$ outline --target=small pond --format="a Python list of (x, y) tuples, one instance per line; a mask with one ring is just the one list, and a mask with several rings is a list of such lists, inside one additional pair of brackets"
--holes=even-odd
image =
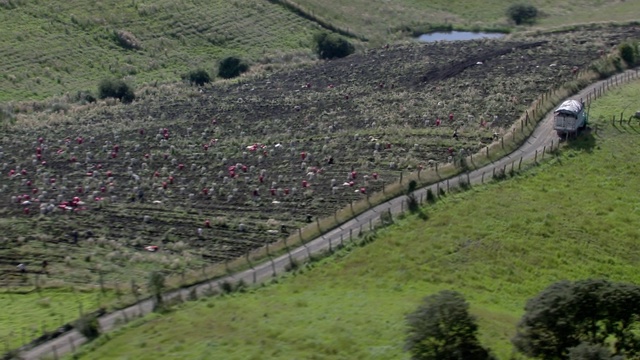
[(449, 41), (470, 40), (486, 38), (501, 38), (506, 35), (502, 33), (489, 33), (477, 32), (455, 31), (450, 32), (437, 32), (426, 34), (419, 36), (418, 40), (422, 42)]

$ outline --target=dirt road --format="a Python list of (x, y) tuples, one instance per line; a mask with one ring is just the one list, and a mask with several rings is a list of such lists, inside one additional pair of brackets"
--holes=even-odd
[[(311, 254), (316, 254), (336, 247), (342, 242), (347, 242), (351, 236), (357, 236), (362, 229), (368, 229), (370, 223), (378, 222), (381, 214), (390, 211), (392, 215), (400, 214), (406, 206), (407, 196), (400, 196), (377, 206), (363, 213), (343, 224), (339, 227), (293, 250), (288, 253), (256, 265), (252, 268), (220, 279), (167, 293), (165, 299), (180, 296), (185, 300), (193, 290), (200, 296), (214, 290), (219, 290), (223, 282), (236, 283), (241, 280), (248, 284), (264, 282), (276, 275), (285, 272), (292, 259), (299, 263), (305, 262)], [(451, 178), (421, 189), (415, 192), (417, 198), (425, 197), (429, 188), (436, 194), (439, 187), (445, 189), (458, 186), (461, 180), (474, 185), (490, 180), (493, 172), (505, 169), (510, 170), (512, 166), (517, 167), (521, 158), (525, 161), (532, 160), (537, 155), (540, 160), (543, 147), (548, 147), (553, 143), (556, 147), (560, 140), (553, 129), (552, 114), (547, 114), (524, 144), (514, 152), (477, 170)], [(46, 358), (55, 358), (74, 351), (87, 340), (75, 330), (23, 353), (20, 358), (31, 360)], [(152, 300), (144, 300), (136, 304), (101, 317), (100, 322), (103, 332), (109, 332), (128, 320), (150, 313), (153, 308)], [(609, 79), (594, 83), (571, 98), (586, 99), (587, 95), (603, 85)], [(612, 77), (621, 83), (626, 73)], [(637, 75), (636, 70), (627, 72)]]

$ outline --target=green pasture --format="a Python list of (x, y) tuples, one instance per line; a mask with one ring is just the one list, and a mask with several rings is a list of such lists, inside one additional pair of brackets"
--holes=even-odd
[[(63, 1), (7, 0), (0, 3), (0, 47), (3, 51), (0, 66), (0, 101), (42, 99), (67, 93), (74, 94), (79, 91), (95, 90), (99, 81), (107, 77), (125, 78), (135, 84), (179, 81), (183, 73), (200, 67), (214, 73), (219, 60), (226, 56), (237, 55), (254, 62), (268, 63), (286, 61), (298, 56), (307, 57), (311, 52), (311, 39), (318, 26), (279, 6), (261, 0), (228, 1), (180, 0), (141, 1), (135, 0), (120, 1), (110, 0), (97, 2), (80, 0)], [(129, 31), (141, 44), (140, 50), (126, 49), (119, 45), (114, 36), (115, 31)]]
[[(53, 331), (64, 324), (72, 322), (79, 317), (81, 312), (86, 313), (95, 311), (109, 302), (113, 302), (117, 296), (112, 292), (102, 293), (91, 288), (52, 288), (20, 287), (19, 289), (7, 288), (0, 289), (0, 306), (2, 310), (0, 314), (0, 336), (3, 352), (20, 346), (40, 336), (45, 332)], [(38, 281), (44, 281), (47, 275), (43, 275)]]
[[(449, 27), (474, 30), (486, 29), (503, 30), (511, 27), (505, 14), (507, 8), (514, 2), (507, 0), (485, 0), (481, 1), (447, 0), (422, 1), (418, 0), (387, 1), (383, 0), (355, 0), (347, 2), (336, 0), (292, 0), (287, 2), (296, 4), (305, 11), (336, 26), (378, 42), (383, 41), (400, 30), (412, 31), (422, 29)], [(525, 2), (537, 7), (541, 13), (536, 27), (552, 27), (599, 21), (613, 21), (636, 20), (640, 4), (639, 0), (623, 1), (580, 0), (551, 1), (546, 0), (534, 0)]]
[(465, 295), (479, 321), (481, 342), (494, 350), (501, 360), (509, 358), (514, 354), (509, 342), (526, 301), (551, 283), (564, 279), (604, 278), (637, 283), (640, 279), (637, 270), (640, 260), (640, 232), (636, 225), (640, 219), (640, 183), (635, 181), (640, 167), (636, 159), (640, 128), (637, 120), (611, 123), (611, 116), (625, 110), (624, 118), (640, 109), (640, 81), (612, 91), (591, 105), (591, 121), (598, 129), (565, 146), (559, 156), (508, 180), (474, 188), (466, 192), (448, 195), (439, 202), (425, 209), (429, 217), (427, 222), (411, 215), (397, 220), (396, 224), (378, 231), (376, 241), (364, 247), (352, 247), (281, 279), (275, 284), (232, 295), (206, 299), (185, 305), (177, 311), (161, 316), (155, 315), (134, 328), (118, 331), (100, 346), (88, 347), (84, 358), (153, 359), (157, 358), (226, 359), (408, 359), (408, 354), (402, 351), (405, 329), (404, 316), (418, 305), (421, 298), (441, 289), (454, 289)]

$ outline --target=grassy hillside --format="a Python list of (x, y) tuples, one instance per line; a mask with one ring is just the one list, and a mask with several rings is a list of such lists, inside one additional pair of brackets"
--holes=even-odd
[[(274, 1), (248, 0), (241, 1), (161, 0), (146, 2), (135, 0), (122, 1), (108, 0), (97, 2), (82, 0), (61, 1), (5, 0), (0, 2), (0, 48), (4, 49), (0, 72), (0, 103), (10, 101), (39, 100), (66, 93), (74, 95), (79, 91), (94, 90), (99, 80), (106, 77), (124, 77), (136, 84), (178, 81), (186, 71), (200, 67), (213, 71), (218, 60), (227, 55), (238, 55), (259, 63), (282, 62), (310, 56), (310, 39), (320, 25), (303, 18)], [(380, 1), (294, 0), (294, 4), (321, 22), (371, 40), (369, 44), (375, 46), (389, 41), (390, 35), (401, 29), (423, 29), (431, 25), (448, 24), (470, 28), (506, 28), (504, 12), (510, 0), (478, 1)], [(544, 27), (574, 23), (633, 19), (640, 5), (640, 0), (605, 2), (594, 0), (577, 0), (553, 2), (539, 0), (534, 2), (546, 15), (540, 19), (539, 25)], [(118, 31), (132, 34), (139, 49), (126, 49), (120, 45), (115, 35)]]
[(404, 334), (404, 315), (415, 308), (422, 297), (441, 289), (453, 289), (462, 292), (472, 305), (472, 311), (479, 318), (482, 342), (495, 350), (502, 360), (513, 354), (509, 342), (526, 300), (550, 284), (561, 279), (605, 278), (617, 281), (640, 282), (637, 268), (640, 263), (640, 213), (636, 205), (640, 200), (640, 185), (635, 179), (640, 167), (636, 159), (640, 127), (635, 121), (630, 125), (612, 125), (607, 119), (627, 108), (627, 114), (640, 108), (640, 81), (623, 88), (614, 90), (591, 106), (591, 122), (600, 124), (598, 134), (589, 133), (566, 147), (558, 158), (504, 182), (475, 188), (465, 193), (451, 195), (427, 210), (430, 216), (427, 222), (410, 216), (379, 232), (375, 243), (341, 252), (272, 285), (242, 294), (208, 299), (185, 305), (183, 310), (163, 316), (154, 315), (136, 328), (121, 332), (83, 358), (155, 359), (159, 358), (292, 359), (408, 359), (402, 349)]
[[(0, 314), (0, 339), (3, 343), (3, 350), (15, 348), (43, 335), (43, 331), (49, 332), (57, 329), (64, 324), (70, 323), (79, 317), (80, 311), (84, 313), (95, 311), (105, 304), (115, 301), (116, 297), (113, 292), (101, 293), (92, 288), (78, 289), (64, 288), (18, 289), (10, 289), (4, 288), (0, 293), (0, 300), (3, 310)], [(44, 282), (45, 277), (41, 276), (40, 283)]]
[[(474, 1), (462, 0), (436, 0), (432, 1), (412, 0), (389, 1), (381, 0), (355, 0), (346, 2), (338, 0), (288, 0), (308, 12), (327, 21), (357, 34), (362, 34), (375, 41), (382, 41), (392, 33), (407, 27), (415, 29), (426, 28), (430, 25), (442, 25), (446, 24), (466, 28), (497, 28), (510, 26), (504, 12), (514, 2), (509, 0), (478, 0)], [(636, 20), (640, 5), (640, 0), (620, 1), (581, 0), (554, 1), (542, 0), (527, 1), (543, 12), (538, 25), (543, 27), (599, 21)]]
[[(282, 56), (310, 54), (310, 41), (316, 25), (297, 16), (280, 6), (259, 0), (228, 1), (182, 0), (175, 1), (163, 0), (145, 2), (134, 0), (121, 1), (107, 0), (98, 2), (82, 0), (61, 1), (7, 0), (0, 2), (0, 47), (3, 51), (0, 66), (0, 102), (12, 100), (41, 99), (67, 92), (95, 89), (99, 80), (105, 77), (126, 77), (135, 83), (177, 81), (184, 72), (199, 67), (212, 71), (220, 58), (233, 54), (255, 61), (280, 61)], [(140, 50), (128, 50), (119, 45), (114, 36), (115, 31), (128, 31), (140, 42)]]

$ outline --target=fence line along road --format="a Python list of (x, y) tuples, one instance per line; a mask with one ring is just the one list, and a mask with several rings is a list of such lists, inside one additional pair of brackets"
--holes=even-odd
[[(278, 257), (269, 259), (248, 269), (219, 279), (206, 282), (182, 289), (167, 292), (164, 296), (167, 300), (179, 296), (184, 300), (194, 293), (199, 297), (209, 294), (213, 291), (220, 291), (223, 283), (236, 284), (241, 281), (247, 284), (261, 283), (287, 271), (293, 261), (300, 263), (308, 260), (311, 255), (327, 251), (357, 236), (364, 230), (368, 230), (379, 221), (382, 214), (387, 213), (398, 215), (406, 209), (407, 195), (402, 195), (372, 208), (319, 237)], [(553, 127), (553, 115), (550, 111), (538, 125), (528, 139), (515, 151), (483, 167), (470, 172), (461, 174), (417, 190), (414, 193), (417, 199), (425, 198), (428, 190), (438, 195), (438, 190), (459, 187), (461, 183), (472, 185), (482, 183), (496, 172), (507, 171), (520, 166), (521, 162), (542, 159), (546, 153), (559, 145), (559, 139)], [(73, 330), (57, 338), (21, 353), (18, 358), (29, 360), (48, 358), (56, 359), (60, 356), (74, 351), (87, 340), (77, 331)], [(103, 332), (110, 331), (134, 318), (153, 312), (153, 301), (148, 298), (128, 307), (100, 317), (99, 322)], [(637, 70), (630, 70), (606, 80), (599, 81), (590, 85), (571, 98), (592, 99), (595, 94), (601, 95), (605, 85), (622, 84), (627, 79), (634, 80), (638, 78)]]

